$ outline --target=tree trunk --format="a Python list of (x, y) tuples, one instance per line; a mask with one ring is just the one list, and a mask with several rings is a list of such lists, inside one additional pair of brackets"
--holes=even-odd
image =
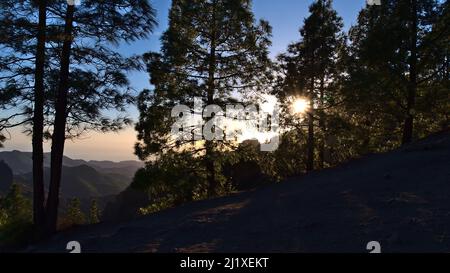
[(326, 132), (324, 116), (324, 78), (322, 77), (320, 81), (319, 108), (320, 108), (319, 117), (319, 127), (321, 131), (322, 135), (322, 138), (320, 142), (319, 151), (319, 168), (322, 169), (324, 168), (325, 154), (325, 150)]
[(218, 192), (218, 188), (217, 181), (215, 175), (214, 154), (214, 149), (213, 145), (214, 145), (212, 141), (207, 141), (205, 145), (206, 145), (205, 165), (206, 167), (207, 177), (208, 187), (207, 191), (208, 197), (212, 197), (217, 196)]
[(310, 97), (310, 108), (308, 112), (308, 128), (307, 149), (307, 159), (306, 170), (311, 172), (314, 168), (314, 114), (314, 82), (314, 77), (311, 78)]
[(67, 102), (67, 96), (69, 85), (69, 69), (72, 40), (73, 18), (75, 9), (75, 5), (68, 5), (65, 22), (64, 40), (61, 57), (60, 79), (55, 109), (55, 116), (54, 129), (52, 137), (51, 158), (51, 173), (49, 191), (46, 210), (47, 210), (47, 232), (54, 233), (57, 227), (57, 219), (59, 200), (59, 194), (61, 178), (63, 154), (64, 152), (65, 137), (67, 113), (66, 114)]
[(32, 144), (33, 152), (32, 156), (33, 162), (33, 222), (39, 236), (41, 236), (45, 226), (45, 209), (44, 205), (45, 199), (43, 164), (44, 157), (43, 150), (44, 110), (44, 77), (45, 55), (46, 29), (46, 10), (47, 0), (41, 0), (39, 3), (39, 18), (37, 40), (35, 72), (34, 95), (33, 131), (32, 136)]
[[(212, 18), (211, 41), (209, 56), (208, 74), (207, 95), (207, 105), (214, 104), (215, 82), (216, 62), (216, 39), (217, 31), (216, 33), (215, 6), (215, 2), (213, 2)], [(205, 161), (207, 175), (208, 189), (208, 197), (215, 197), (218, 193), (218, 186), (215, 174), (214, 160), (215, 160), (214, 154), (215, 152), (215, 145), (213, 139), (212, 141), (206, 140), (205, 147), (206, 148)]]
[(402, 144), (406, 144), (412, 141), (414, 126), (414, 112), (417, 89), (417, 33), (418, 29), (417, 14), (417, 0), (411, 0), (411, 17), (410, 40), (410, 47), (411, 55), (409, 59), (409, 81), (407, 89), (407, 98), (406, 117), (404, 123), (403, 135), (402, 140)]

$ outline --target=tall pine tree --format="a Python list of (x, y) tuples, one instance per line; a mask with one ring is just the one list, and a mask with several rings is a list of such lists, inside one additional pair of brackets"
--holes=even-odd
[[(140, 120), (136, 127), (139, 142), (136, 146), (136, 152), (142, 160), (183, 146), (183, 141), (176, 141), (169, 135), (173, 122), (170, 117), (172, 107), (178, 104), (193, 106), (194, 97), (201, 98), (204, 106), (215, 104), (224, 107), (226, 103), (233, 101), (250, 89), (254, 91), (265, 77), (269, 65), (268, 50), (271, 28), (266, 21), (255, 22), (250, 0), (173, 0), (169, 15), (169, 29), (163, 34), (161, 53), (150, 53), (146, 55), (148, 69), (154, 88), (153, 92), (145, 91), (141, 94), (139, 102)], [(216, 174), (220, 150), (218, 141), (203, 138), (204, 144), (197, 145), (191, 143), (195, 152), (202, 151), (208, 186), (207, 192), (209, 196), (217, 195), (220, 186)], [(206, 124), (212, 117), (203, 117)], [(202, 113), (194, 113), (201, 117)], [(220, 129), (215, 127), (216, 132)]]
[[(2, 33), (0, 37), (0, 45), (7, 49), (0, 58), (0, 73), (5, 81), (1, 83), (0, 107), (4, 109), (23, 107), (23, 111), (13, 113), (5, 112), (5, 117), (0, 118), (0, 130), (24, 124), (34, 136), (33, 141), (35, 150), (34, 163), (36, 212), (42, 211), (43, 194), (40, 179), (42, 171), (40, 149), (44, 137), (52, 140), (51, 180), (45, 210), (46, 229), (48, 233), (54, 232), (56, 228), (62, 160), (65, 139), (77, 137), (86, 131), (93, 130), (101, 131), (118, 130), (130, 123), (129, 119), (119, 114), (117, 118), (112, 119), (105, 115), (105, 110), (113, 109), (124, 113), (126, 105), (133, 102), (132, 90), (126, 75), (127, 71), (139, 69), (143, 66), (137, 57), (127, 58), (116, 52), (114, 46), (122, 41), (129, 42), (148, 37), (156, 23), (154, 11), (148, 0), (95, 1), (86, 0), (75, 6), (72, 1), (60, 0), (48, 2), (44, 13), (43, 8), (44, 1), (34, 1), (28, 0), (14, 1), (4, 0), (0, 5), (2, 11), (0, 17)], [(45, 93), (41, 92), (42, 78), (44, 79)], [(42, 220), (36, 220), (37, 225), (41, 225)], [(42, 59), (46, 60), (42, 71)], [(41, 50), (44, 39), (45, 51)]]
[(301, 40), (297, 43), (290, 45), (286, 54), (279, 56), (286, 75), (278, 95), (282, 99), (291, 96), (301, 96), (306, 97), (309, 101), (309, 105), (307, 123), (307, 152), (306, 167), (307, 171), (313, 170), (315, 165), (315, 151), (317, 144), (316, 128), (319, 128), (321, 135), (319, 153), (319, 166), (323, 167), (324, 163), (325, 141), (327, 128), (326, 127), (326, 115), (328, 110), (336, 104), (336, 98), (333, 83), (339, 75), (338, 64), (337, 66), (340, 51), (345, 44), (345, 38), (342, 32), (343, 23), (341, 18), (333, 8), (331, 0), (317, 0), (309, 7), (310, 15), (304, 20), (304, 24), (300, 30)]
[[(351, 44), (350, 49), (350, 58), (348, 64), (347, 98), (349, 103), (348, 107), (354, 110), (360, 118), (361, 123), (369, 123), (366, 143), (377, 142), (372, 146), (395, 146), (399, 143), (405, 144), (411, 142), (414, 136), (423, 136), (437, 129), (436, 125), (442, 117), (431, 113), (443, 112), (435, 110), (442, 109), (442, 105), (447, 99), (441, 84), (448, 81), (445, 77), (445, 71), (449, 71), (446, 62), (448, 58), (448, 43), (449, 29), (441, 26), (448, 12), (444, 7), (449, 5), (435, 0), (384, 0), (380, 6), (369, 6), (360, 12), (357, 25), (350, 30), (349, 36)], [(381, 137), (369, 139), (369, 136), (381, 136)]]
[[(124, 73), (129, 70), (139, 68), (139, 64), (134, 60), (124, 58), (119, 54), (111, 50), (109, 45), (120, 41), (131, 42), (148, 36), (155, 25), (154, 11), (147, 0), (130, 1), (84, 1), (78, 6), (63, 3), (49, 10), (56, 16), (60, 16), (64, 26), (62, 33), (63, 41), (60, 56), (60, 66), (55, 101), (54, 125), (52, 135), (51, 170), (49, 193), (46, 206), (47, 213), (46, 217), (48, 231), (53, 232), (56, 228), (63, 155), (68, 121), (68, 114), (74, 105), (70, 103), (69, 89), (87, 89), (90, 93), (83, 92), (88, 97), (94, 98), (103, 103), (102, 107), (118, 106), (118, 110), (124, 110), (124, 106), (131, 101), (129, 95), (123, 92), (129, 91), (129, 83)], [(83, 124), (104, 130), (116, 130), (121, 128), (123, 123), (128, 123), (128, 119), (120, 119), (108, 124), (108, 120), (101, 118), (97, 122), (96, 117), (101, 117), (99, 104), (88, 105), (93, 112), (85, 114), (86, 119), (82, 116), (71, 116), (75, 121), (76, 125)], [(77, 62), (80, 65), (86, 65), (90, 68), (84, 70), (78, 67), (71, 76), (70, 65), (76, 66)], [(86, 46), (85, 40), (91, 41), (90, 45)], [(76, 75), (82, 76), (75, 80)], [(66, 10), (62, 15), (60, 10)]]

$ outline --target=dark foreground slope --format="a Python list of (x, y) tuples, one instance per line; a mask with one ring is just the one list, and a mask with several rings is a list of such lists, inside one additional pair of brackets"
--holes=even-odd
[(28, 248), (27, 251), (65, 251), (66, 242), (73, 240), (80, 241), (83, 252), (281, 252), (366, 252), (367, 241), (380, 241), (383, 252), (450, 252), (450, 136), (448, 132), (439, 134), (390, 153), (372, 156), (351, 162), (340, 167), (314, 173), (302, 178), (293, 178), (286, 182), (224, 198), (193, 203), (130, 222), (118, 224), (106, 223), (89, 227), (82, 227), (57, 235), (49, 242)]

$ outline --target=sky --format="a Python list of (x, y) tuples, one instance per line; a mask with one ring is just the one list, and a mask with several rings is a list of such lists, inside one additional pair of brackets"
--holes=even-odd
[[(303, 22), (304, 18), (308, 16), (308, 7), (314, 0), (253, 0), (253, 11), (257, 20), (262, 19), (269, 21), (272, 27), (272, 45), (270, 49), (270, 54), (272, 58), (285, 51), (289, 44), (300, 39), (299, 29)], [(115, 161), (128, 160), (138, 160), (133, 152), (136, 134), (132, 126), (118, 133), (90, 133), (75, 141), (66, 141), (65, 155), (75, 159), (96, 160), (111, 160)], [(160, 51), (160, 37), (167, 27), (167, 17), (171, 2), (170, 0), (150, 0), (157, 12), (158, 27), (148, 39), (135, 42), (131, 44), (122, 44), (116, 50), (125, 55), (142, 54), (149, 51)], [(359, 11), (366, 5), (365, 0), (335, 0), (333, 5), (344, 22), (344, 30), (348, 30), (351, 25), (355, 24)], [(10, 139), (5, 143), (5, 147), (1, 151), (17, 150), (26, 151), (31, 151), (31, 138), (22, 133), (22, 128), (10, 129)], [(150, 87), (148, 74), (144, 72), (134, 72), (129, 75), (130, 82), (137, 91)], [(130, 106), (127, 114), (136, 121), (138, 117), (138, 112), (134, 106)], [(45, 142), (45, 150), (49, 151), (50, 144)]]

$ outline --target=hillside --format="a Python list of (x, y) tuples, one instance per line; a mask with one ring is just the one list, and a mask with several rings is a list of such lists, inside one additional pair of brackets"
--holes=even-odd
[(4, 162), (0, 160), (0, 195), (5, 193), (8, 192), (8, 191), (10, 187), (13, 182), (13, 173), (9, 166)]
[(366, 245), (369, 241), (380, 241), (383, 252), (450, 252), (450, 133), (445, 132), (385, 154), (373, 155), (347, 163), (339, 167), (316, 172), (252, 191), (239, 193), (232, 196), (192, 203), (132, 221), (120, 223), (105, 223), (93, 226), (80, 227), (57, 235), (48, 242), (27, 248), (27, 251), (48, 252), (64, 252), (67, 241), (78, 240), (84, 252), (273, 252), (367, 252)]
[[(138, 161), (124, 161), (120, 162), (104, 161), (88, 161), (77, 159), (72, 159), (69, 157), (65, 156), (63, 161), (61, 197), (66, 198), (74, 197), (85, 198), (99, 197), (118, 194), (126, 188), (131, 182), (135, 172), (144, 165)], [(0, 152), (0, 162), (4, 162), (13, 172), (15, 181), (25, 186), (26, 191), (31, 191), (32, 187), (32, 154), (29, 152), (12, 151), (8, 152)], [(45, 153), (44, 170), (47, 185), (49, 180), (50, 155)], [(0, 181), (0, 192), (5, 192), (9, 187), (11, 183), (7, 181)]]
[[(126, 176), (118, 174), (102, 174), (92, 167), (85, 165), (81, 165), (79, 166), (71, 167), (63, 166), (62, 174), (61, 195), (64, 198), (68, 198), (75, 197), (84, 198), (97, 197), (116, 194), (122, 191), (129, 185), (131, 180)], [(16, 181), (29, 187), (32, 188), (32, 173), (27, 173), (27, 174), (16, 176)], [(45, 167), (44, 172), (45, 181), (47, 187), (50, 179), (50, 169)]]

